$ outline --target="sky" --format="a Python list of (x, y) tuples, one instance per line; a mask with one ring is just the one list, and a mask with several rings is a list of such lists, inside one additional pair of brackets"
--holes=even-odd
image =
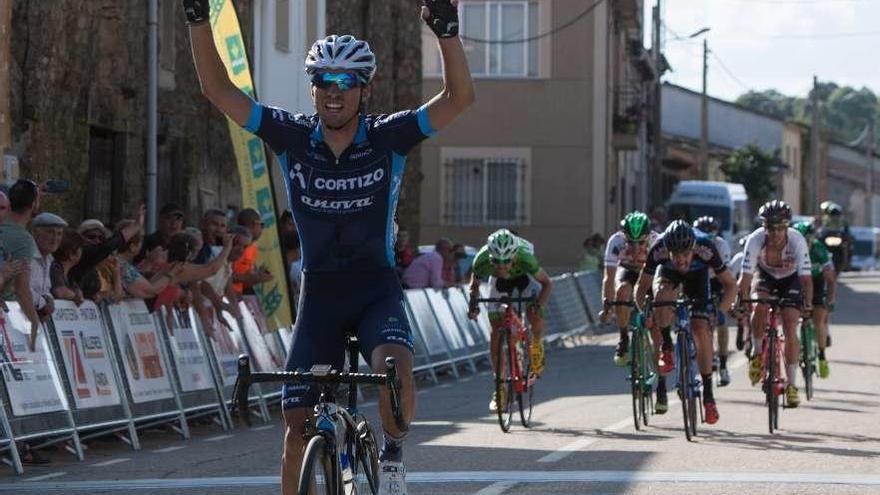
[[(830, 81), (859, 88), (865, 85), (880, 95), (880, 0), (663, 0), (664, 19), (665, 53), (673, 69), (663, 80), (699, 91), (702, 87), (702, 38), (706, 37), (710, 49), (708, 87), (708, 94), (731, 101), (748, 90), (775, 89), (787, 95), (806, 96), (815, 74), (822, 81)], [(646, 0), (645, 34), (650, 37), (651, 9), (657, 0)], [(710, 27), (711, 31), (695, 39), (681, 39), (704, 27)]]

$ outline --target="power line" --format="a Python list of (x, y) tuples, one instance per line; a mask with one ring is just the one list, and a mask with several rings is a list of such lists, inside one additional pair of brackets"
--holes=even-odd
[(585, 10), (568, 21), (544, 33), (524, 38), (511, 40), (502, 40), (504, 39), (494, 40), (468, 37), (460, 34), (461, 40), (487, 44), (516, 44), (525, 43), (538, 40), (555, 34), (573, 25), (591, 13), (597, 7), (605, 0), (597, 0)]
[(773, 4), (781, 5), (792, 4), (797, 5), (820, 4), (867, 3), (875, 0), (727, 0), (727, 1), (739, 3), (748, 3), (766, 5), (775, 5)]
[(715, 52), (714, 50), (709, 50), (710, 55), (718, 62), (720, 68), (735, 82), (742, 88), (748, 92), (751, 88), (745, 84), (729, 69)]
[(763, 39), (768, 40), (791, 41), (804, 41), (830, 39), (838, 39), (862, 37), (880, 36), (880, 31), (864, 31), (862, 32), (821, 33), (809, 34), (785, 34), (775, 35), (756, 33), (747, 33), (743, 36), (719, 36), (713, 37), (713, 39), (730, 41)]

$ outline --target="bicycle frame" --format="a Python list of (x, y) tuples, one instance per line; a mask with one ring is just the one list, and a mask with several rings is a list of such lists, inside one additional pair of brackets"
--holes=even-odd
[[(515, 392), (522, 393), (533, 383), (533, 377), (523, 377), (523, 371), (520, 366), (520, 361), (517, 357), (516, 352), (516, 345), (520, 343), (525, 343), (529, 341), (526, 327), (523, 323), (510, 304), (506, 304), (501, 327), (499, 329), (499, 334), (498, 338), (506, 338), (508, 342), (509, 357), (511, 365)], [(523, 351), (528, 353), (528, 348)]]
[(684, 389), (683, 399), (699, 398), (702, 384), (701, 378), (695, 365), (697, 359), (695, 342), (690, 324), (689, 310), (684, 301), (679, 301), (676, 307), (676, 330), (675, 355), (676, 359), (675, 364), (675, 377), (679, 376), (678, 370), (682, 364), (679, 359), (681, 346), (686, 345), (689, 375), (687, 378), (688, 382), (684, 388), (677, 380), (676, 387)]
[[(778, 328), (778, 312), (776, 308), (771, 307), (768, 313), (768, 324), (767, 329), (762, 340), (762, 375), (764, 383), (772, 383), (774, 395), (782, 395), (784, 391), (785, 382), (781, 377), (781, 367), (785, 363), (783, 349), (783, 340), (780, 336)], [(769, 345), (770, 339), (776, 339), (774, 362), (775, 363), (773, 377), (769, 377), (769, 370), (770, 356)]]

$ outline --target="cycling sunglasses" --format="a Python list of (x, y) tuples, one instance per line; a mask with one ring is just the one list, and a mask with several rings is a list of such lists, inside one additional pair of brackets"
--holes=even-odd
[(491, 263), (494, 265), (504, 265), (512, 263), (512, 259), (507, 259), (491, 258)]
[(329, 89), (332, 85), (336, 84), (339, 89), (344, 92), (352, 89), (361, 86), (361, 82), (357, 75), (349, 72), (337, 73), (317, 73), (313, 75), (311, 81), (313, 85), (321, 89)]

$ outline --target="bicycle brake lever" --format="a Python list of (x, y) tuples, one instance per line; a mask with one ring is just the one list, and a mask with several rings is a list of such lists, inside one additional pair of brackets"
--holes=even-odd
[(251, 426), (250, 413), (248, 406), (248, 399), (250, 383), (250, 370), (249, 357), (243, 353), (238, 359), (238, 376), (235, 383), (232, 400), (233, 408), (237, 408), (241, 419), (249, 428)]
[(389, 386), (389, 397), (391, 404), (392, 413), (397, 427), (401, 432), (405, 432), (409, 429), (403, 418), (403, 413), (401, 403), (400, 390), (401, 384), (397, 376), (396, 363), (396, 359), (392, 357), (387, 357), (385, 361), (387, 373), (386, 382)]

